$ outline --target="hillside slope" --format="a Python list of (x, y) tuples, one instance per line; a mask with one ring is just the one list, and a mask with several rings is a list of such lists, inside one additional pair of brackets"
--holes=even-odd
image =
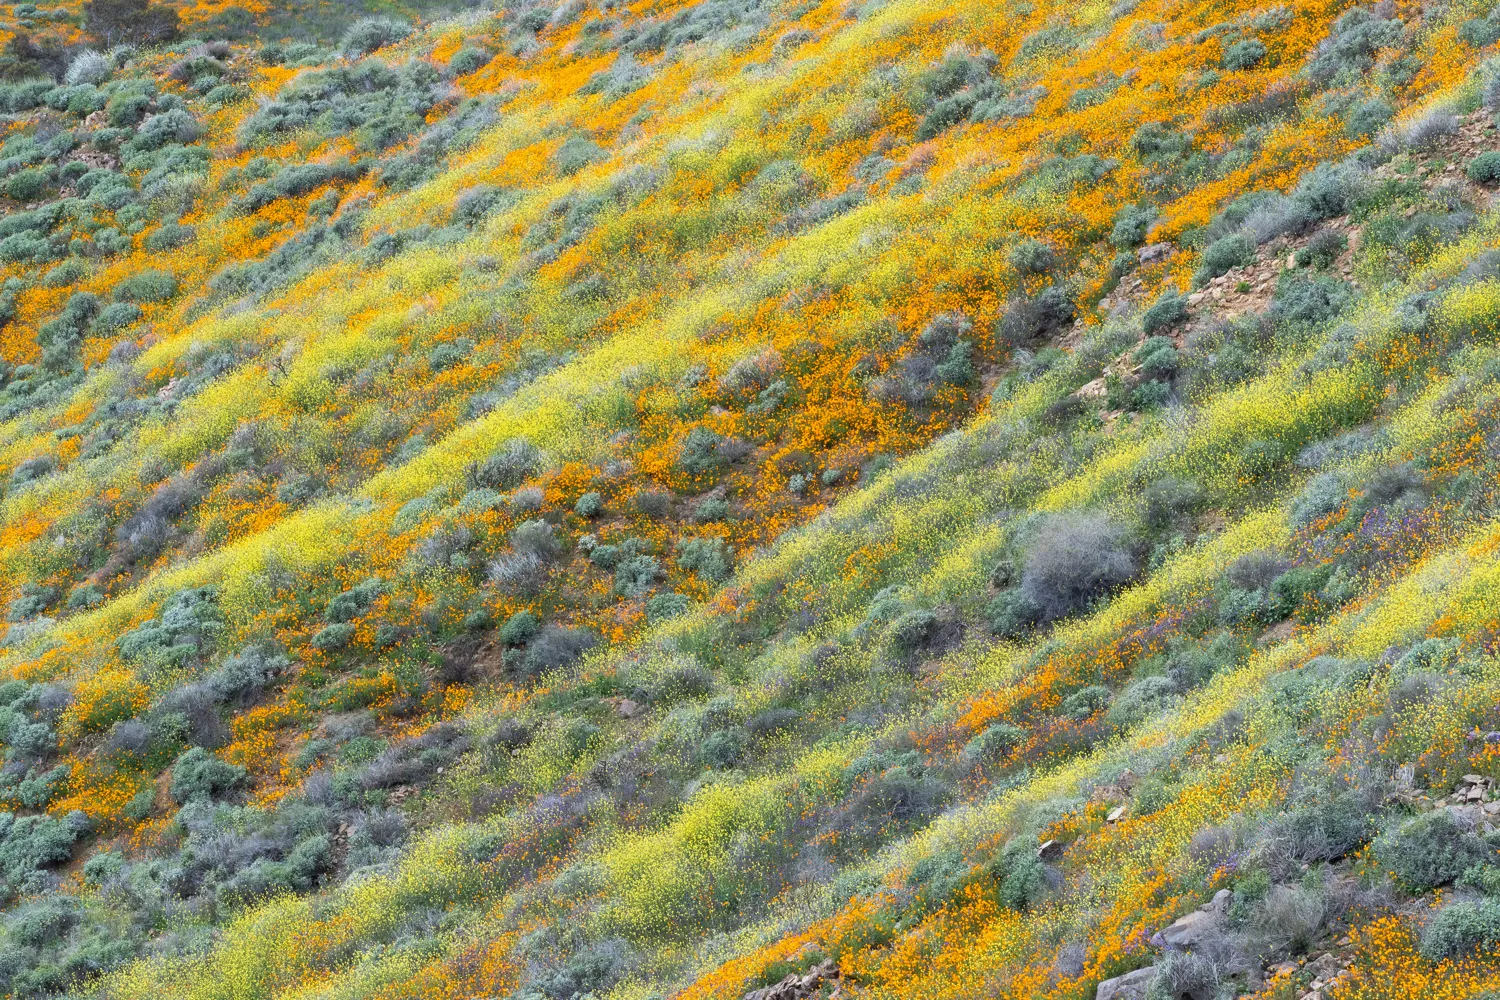
[(1500, 464), (1500, 132), (1500, 17), (1476, 6), (1201, 3), (566, 3), (407, 22), (384, 15), (325, 38), (280, 39), (279, 7), (222, 42), (184, 9), (192, 39), (69, 54), (64, 74), (3, 83), (0, 339), (0, 639), (1, 979), (12, 996), (895, 997), (1477, 997), (1500, 987), (1500, 569), (1495, 481)]

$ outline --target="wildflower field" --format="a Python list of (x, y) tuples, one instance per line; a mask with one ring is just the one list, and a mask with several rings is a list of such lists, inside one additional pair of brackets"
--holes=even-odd
[(1373, 1000), (1500, 998), (1500, 202), (1500, 7), (1480, 3), (1227, 0), (566, 0), (421, 3), (302, 0), (69, 0), (0, 6), (0, 994), (17, 997), (590, 1000), (913, 998)]

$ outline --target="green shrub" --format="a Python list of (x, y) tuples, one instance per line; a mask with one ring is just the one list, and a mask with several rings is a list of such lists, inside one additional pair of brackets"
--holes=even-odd
[(1340, 280), (1320, 275), (1310, 277), (1296, 272), (1284, 272), (1278, 280), (1271, 308), (1272, 315), (1279, 320), (1287, 323), (1312, 325), (1324, 322), (1342, 312), (1349, 304), (1352, 297), (1348, 286)]
[(1365, 177), (1359, 168), (1349, 164), (1332, 164), (1324, 163), (1316, 166), (1304, 176), (1293, 193), (1293, 201), (1307, 211), (1313, 220), (1323, 220), (1345, 214), (1352, 209), (1365, 189)]
[(1344, 13), (1334, 24), (1328, 38), (1316, 48), (1308, 64), (1308, 74), (1323, 86), (1357, 79), (1373, 68), (1376, 54), (1380, 49), (1400, 45), (1405, 25), (1398, 19), (1382, 19), (1367, 8), (1355, 8)]
[(995, 762), (1009, 755), (1017, 748), (1024, 744), (1027, 738), (1027, 731), (1009, 723), (1001, 722), (990, 725), (967, 743), (960, 755), (961, 762), (972, 767)]
[(645, 608), (648, 621), (653, 623), (673, 618), (685, 613), (692, 603), (687, 595), (675, 593), (662, 593), (649, 598), (646, 603)]
[(996, 886), (997, 899), (1002, 905), (1012, 909), (1023, 910), (1033, 906), (1044, 898), (1049, 888), (1047, 867), (1038, 859), (1034, 841), (1021, 836), (1008, 843), (998, 856), (983, 866), (989, 881)]
[(245, 781), (248, 773), (245, 768), (231, 764), (211, 754), (201, 747), (192, 747), (179, 757), (173, 767), (170, 791), (173, 799), (180, 804), (210, 799), (236, 788)]
[(1348, 247), (1348, 239), (1336, 230), (1321, 230), (1310, 239), (1307, 246), (1297, 252), (1295, 259), (1299, 266), (1312, 266), (1318, 269), (1328, 268)]
[(1488, 151), (1482, 153), (1470, 160), (1465, 169), (1469, 179), (1479, 184), (1489, 185), (1500, 181), (1500, 152), (1494, 151)]
[(328, 624), (314, 635), (309, 641), (309, 645), (321, 651), (330, 652), (344, 648), (353, 638), (356, 631), (356, 626), (343, 623)]
[(42, 278), (42, 286), (50, 288), (60, 288), (75, 284), (87, 275), (87, 269), (83, 262), (76, 260), (67, 260), (50, 269)]
[(1364, 138), (1375, 134), (1394, 117), (1395, 109), (1385, 100), (1378, 98), (1372, 98), (1354, 104), (1347, 113), (1345, 129), (1346, 134), (1353, 138)]
[(889, 839), (911, 833), (931, 820), (948, 800), (950, 791), (946, 784), (924, 767), (914, 754), (894, 755), (900, 762), (890, 764), (878, 754), (870, 754), (855, 761), (851, 769), (860, 778), (824, 824), (827, 849), (835, 859), (848, 861), (877, 848)]
[(472, 46), (465, 46), (456, 51), (449, 61), (449, 67), (456, 75), (463, 76), (474, 72), (486, 65), (490, 62), (490, 55), (482, 49)]
[(553, 155), (552, 162), (559, 175), (566, 177), (577, 173), (592, 164), (606, 158), (608, 154), (598, 144), (584, 136), (574, 136), (563, 142)]
[(1253, 264), (1257, 258), (1254, 244), (1244, 235), (1234, 234), (1216, 240), (1204, 249), (1200, 258), (1200, 266), (1194, 277), (1195, 283), (1200, 286), (1234, 268)]
[(1294, 874), (1300, 864), (1336, 861), (1352, 854), (1371, 839), (1376, 832), (1375, 817), (1366, 803), (1351, 793), (1338, 793), (1325, 798), (1300, 804), (1270, 821), (1266, 826), (1264, 835), (1270, 850), (1285, 861), (1286, 874)]
[(1135, 352), (1135, 360), (1141, 367), (1144, 378), (1164, 380), (1169, 379), (1176, 371), (1180, 362), (1179, 355), (1174, 343), (1170, 338), (1161, 336), (1150, 336)]
[(82, 812), (74, 812), (61, 819), (43, 815), (16, 817), (11, 812), (0, 812), (0, 875), (6, 888), (13, 892), (29, 888), (40, 889), (35, 880), (41, 870), (66, 860), (71, 856), (73, 842), (89, 827)]
[(1012, 247), (1008, 255), (1008, 264), (1022, 275), (1034, 276), (1046, 274), (1057, 264), (1056, 255), (1051, 246), (1039, 240), (1033, 239), (1026, 239)]
[(1110, 243), (1118, 249), (1127, 250), (1139, 245), (1145, 241), (1151, 226), (1158, 214), (1154, 206), (1148, 205), (1131, 204), (1121, 208), (1115, 217), (1110, 236)]
[(162, 252), (177, 248), (193, 240), (195, 236), (195, 228), (170, 222), (163, 225), (148, 235), (144, 241), (145, 248), (153, 252)]
[(138, 127), (135, 135), (121, 145), (122, 152), (133, 154), (161, 150), (169, 146), (193, 142), (202, 136), (202, 128), (188, 112), (179, 107), (146, 118)]
[(113, 293), (115, 300), (136, 303), (157, 303), (167, 301), (178, 293), (178, 281), (173, 275), (157, 270), (145, 270), (120, 281), (115, 287)]
[(324, 618), (331, 623), (346, 623), (364, 614), (383, 590), (383, 582), (377, 577), (372, 577), (330, 599), (325, 607)]
[(588, 518), (595, 518), (602, 512), (604, 504), (602, 495), (596, 491), (590, 491), (581, 495), (575, 504), (574, 509), (575, 513), (581, 517)]
[(50, 171), (40, 168), (29, 168), (20, 171), (13, 175), (6, 181), (4, 190), (6, 195), (15, 201), (26, 202), (38, 200), (51, 186)]
[(1185, 297), (1169, 293), (1164, 295), (1143, 314), (1142, 323), (1144, 331), (1149, 338), (1160, 331), (1185, 320), (1188, 316)]
[(536, 635), (541, 626), (541, 620), (532, 612), (524, 610), (512, 614), (501, 627), (499, 635), (503, 643), (512, 646), (523, 646)]
[(1136, 386), (1131, 392), (1130, 401), (1130, 408), (1137, 411), (1145, 412), (1159, 408), (1167, 403), (1171, 395), (1171, 387), (1164, 381), (1145, 381)]
[(630, 598), (643, 596), (661, 576), (660, 567), (655, 557), (644, 554), (623, 558), (615, 568), (614, 590), (620, 597)]
[(1382, 864), (1391, 874), (1398, 887), (1409, 893), (1415, 894), (1450, 884), (1473, 866), (1493, 859), (1496, 851), (1471, 832), (1460, 827), (1448, 810), (1439, 809), (1414, 818), (1382, 836), (1376, 843), (1376, 853)]
[(728, 519), (730, 508), (728, 501), (722, 499), (710, 498), (699, 502), (694, 511), (693, 519), (700, 523), (715, 523), (724, 521)]
[(412, 32), (411, 24), (391, 18), (372, 17), (359, 20), (347, 29), (341, 42), (341, 50), (350, 58), (358, 58), (407, 38)]
[(704, 740), (699, 749), (699, 757), (710, 767), (721, 770), (732, 767), (742, 759), (747, 746), (747, 736), (738, 729), (720, 730), (712, 734)]
[(1224, 68), (1231, 71), (1238, 71), (1254, 67), (1262, 61), (1267, 53), (1266, 45), (1257, 39), (1251, 38), (1235, 42), (1226, 49), (1223, 58)]
[(112, 332), (123, 328), (133, 323), (141, 317), (142, 312), (138, 305), (130, 302), (116, 302), (104, 307), (94, 321), (94, 329), (104, 332)]
[(1458, 33), (1460, 39), (1476, 48), (1484, 48), (1500, 40), (1500, 15), (1492, 10), (1487, 17), (1466, 20), (1460, 25)]
[(1098, 685), (1091, 685), (1073, 692), (1063, 699), (1060, 709), (1061, 714), (1077, 720), (1082, 720), (1109, 706), (1113, 698), (1112, 692), (1106, 687)]
[(1013, 587), (998, 594), (985, 609), (985, 616), (994, 634), (1004, 637), (1016, 637), (1022, 635), (1041, 618), (1041, 608), (1018, 587)]
[(889, 635), (892, 646), (899, 655), (910, 655), (925, 647), (937, 628), (938, 620), (934, 613), (925, 609), (914, 609), (900, 614), (891, 624)]
[(528, 644), (517, 665), (522, 674), (532, 677), (571, 665), (596, 644), (597, 640), (593, 633), (583, 628), (568, 628), (550, 624), (541, 628)]
[(1167, 677), (1151, 676), (1137, 680), (1120, 691), (1109, 708), (1108, 717), (1111, 724), (1122, 728), (1132, 726), (1146, 719), (1176, 700), (1177, 693), (1175, 684)]
[(540, 471), (544, 460), (541, 452), (525, 438), (516, 437), (508, 440), (486, 459), (469, 467), (467, 471), (468, 480), (471, 488), (487, 488), (499, 490), (513, 489)]
[(677, 564), (681, 569), (695, 573), (704, 580), (711, 583), (721, 583), (729, 578), (733, 570), (734, 558), (733, 552), (723, 540), (716, 538), (681, 539), (676, 544)]
[(1424, 958), (1434, 962), (1449, 959), (1460, 959), (1475, 953), (1492, 954), (1500, 945), (1500, 900), (1459, 901), (1444, 908), (1432, 918), (1423, 932), (1419, 949)]

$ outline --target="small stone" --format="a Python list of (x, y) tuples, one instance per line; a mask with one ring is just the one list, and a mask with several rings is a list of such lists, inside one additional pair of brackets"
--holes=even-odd
[(632, 700), (627, 698), (622, 700), (617, 706), (616, 711), (619, 716), (626, 719), (632, 719), (641, 714), (641, 709), (640, 705)]
[(1126, 810), (1124, 806), (1118, 806), (1106, 816), (1106, 823), (1116, 823), (1124, 817)]

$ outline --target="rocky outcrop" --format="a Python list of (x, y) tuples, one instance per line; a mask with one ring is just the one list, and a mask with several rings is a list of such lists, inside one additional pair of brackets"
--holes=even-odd
[(1100, 982), (1096, 991), (1095, 1000), (1144, 1000), (1156, 976), (1156, 970), (1154, 966), (1133, 971), (1122, 976)]
[[(819, 994), (825, 984), (831, 984), (832, 989), (825, 994), (827, 1000), (844, 997), (839, 967), (831, 960), (827, 960), (803, 973), (792, 973), (775, 984), (746, 994), (743, 1000), (802, 1000)], [(1133, 1000), (1133, 998), (1122, 998), (1122, 1000)]]

